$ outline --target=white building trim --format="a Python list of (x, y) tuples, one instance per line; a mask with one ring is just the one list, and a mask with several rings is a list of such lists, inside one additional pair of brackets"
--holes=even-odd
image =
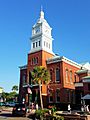
[(83, 66), (79, 64), (63, 56), (59, 57), (61, 56), (56, 56), (47, 60), (47, 64), (55, 63), (60, 62), (62, 61), (74, 66), (80, 68)]

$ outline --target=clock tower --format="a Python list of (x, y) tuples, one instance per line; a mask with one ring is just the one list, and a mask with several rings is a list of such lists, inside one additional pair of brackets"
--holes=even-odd
[(35, 66), (42, 66), (47, 67), (47, 62), (46, 62), (48, 58), (52, 58), (54, 55), (54, 53), (52, 51), (52, 41), (53, 39), (51, 35), (51, 31), (52, 29), (44, 18), (44, 13), (42, 9), (40, 12), (40, 16), (36, 23), (32, 28), (31, 43), (31, 49), (29, 54), (28, 55), (27, 71), (27, 77), (28, 75), (27, 82), (28, 83), (30, 83), (30, 73), (33, 69)]
[(38, 51), (43, 50), (49, 53), (53, 54), (52, 49), (52, 41), (53, 39), (51, 35), (51, 31), (52, 29), (44, 18), (44, 13), (42, 9), (40, 12), (40, 16), (36, 23), (32, 28), (31, 44), (31, 48), (30, 53), (33, 53)]

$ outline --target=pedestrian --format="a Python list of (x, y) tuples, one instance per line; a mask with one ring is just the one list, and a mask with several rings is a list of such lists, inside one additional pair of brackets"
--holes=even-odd
[(84, 107), (82, 105), (81, 110), (83, 113), (84, 111)]
[(89, 112), (89, 105), (87, 105), (86, 108), (86, 112)]
[(32, 103), (32, 111), (34, 108), (34, 103)]
[(68, 112), (71, 113), (71, 108), (69, 103), (68, 106)]
[(36, 110), (38, 110), (38, 104), (36, 104)]

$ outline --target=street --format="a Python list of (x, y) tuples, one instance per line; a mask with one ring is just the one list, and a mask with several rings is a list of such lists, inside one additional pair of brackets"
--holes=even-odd
[(2, 111), (0, 114), (0, 120), (6, 120), (4, 119), (9, 120), (31, 120), (29, 118), (25, 117), (14, 117), (12, 116), (12, 112), (10, 111)]

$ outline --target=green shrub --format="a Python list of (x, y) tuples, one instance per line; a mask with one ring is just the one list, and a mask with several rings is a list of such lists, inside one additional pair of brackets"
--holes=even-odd
[(42, 109), (44, 110), (40, 109), (38, 110), (36, 110), (35, 115), (36, 113), (36, 117), (40, 117), (45, 115), (45, 114), (49, 112), (49, 110), (47, 109)]

